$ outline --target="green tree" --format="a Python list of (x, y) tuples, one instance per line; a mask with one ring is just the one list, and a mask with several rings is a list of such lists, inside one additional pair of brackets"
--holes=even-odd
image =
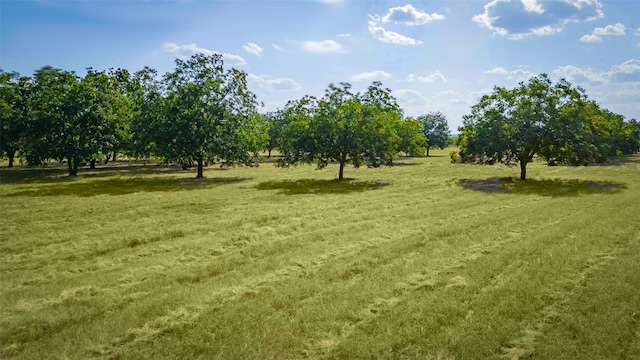
[(283, 165), (294, 164), (298, 162), (316, 162), (319, 169), (326, 167), (332, 160), (339, 163), (338, 179), (344, 179), (344, 166), (349, 163), (357, 167), (366, 164), (373, 167), (384, 165), (392, 165), (392, 160), (397, 151), (400, 140), (396, 132), (395, 123), (402, 118), (402, 113), (388, 89), (382, 88), (381, 83), (375, 82), (363, 93), (354, 94), (350, 90), (350, 85), (343, 83), (340, 88), (331, 84), (324, 97), (318, 101), (312, 97), (305, 97), (301, 101), (291, 102), (285, 111), (288, 115), (289, 125), (284, 132), (280, 145), (283, 156), (278, 164)]
[(417, 119), (407, 118), (397, 123), (397, 133), (400, 138), (400, 143), (397, 151), (404, 152), (406, 156), (416, 156), (424, 154), (426, 150), (425, 145), (427, 140), (423, 132), (423, 129), (421, 124)]
[(486, 95), (472, 108), (471, 114), (465, 116), (458, 140), (462, 161), (489, 164), (498, 162), (509, 165), (518, 163), (520, 167), (520, 179), (526, 179), (526, 165), (538, 154), (551, 163), (562, 163), (576, 165), (592, 161), (601, 162), (607, 152), (607, 148), (598, 148), (607, 145), (596, 121), (597, 109), (594, 104), (586, 101), (586, 96), (583, 89), (574, 87), (567, 81), (563, 79), (554, 85), (546, 74), (542, 74), (513, 89), (495, 87), (492, 94)]
[(247, 90), (246, 73), (235, 69), (224, 70), (222, 56), (217, 54), (209, 56), (197, 54), (186, 60), (175, 59), (175, 71), (166, 74), (163, 79), (164, 95), (161, 101), (162, 112), (155, 120), (157, 124), (154, 128), (158, 154), (168, 161), (197, 162), (197, 178), (203, 177), (203, 167), (205, 159), (214, 158), (221, 158), (230, 163), (238, 161), (247, 163), (251, 161), (249, 153), (257, 142), (255, 137), (250, 136), (255, 124), (256, 104), (255, 95)]
[(27, 161), (32, 164), (37, 164), (48, 158), (67, 161), (70, 176), (77, 176), (78, 166), (94, 159), (100, 150), (104, 134), (107, 128), (109, 104), (107, 95), (101, 90), (104, 74), (89, 69), (86, 76), (81, 79), (75, 73), (61, 70), (50, 67), (46, 67), (37, 71), (34, 78), (32, 105), (33, 116), (30, 120), (27, 127), (28, 137)]
[(426, 141), (425, 145), (426, 149), (426, 155), (429, 156), (429, 149), (437, 147), (443, 150), (449, 144), (450, 138), (450, 132), (446, 118), (446, 116), (440, 112), (432, 112), (419, 116), (418, 120), (422, 126), (423, 133), (426, 137)]
[(27, 77), (22, 77), (19, 73), (15, 72), (8, 73), (0, 70), (0, 152), (4, 152), (8, 158), (8, 167), (13, 167), (16, 153), (23, 148), (24, 138), (27, 123), (30, 115), (29, 100), (31, 93), (31, 79)]

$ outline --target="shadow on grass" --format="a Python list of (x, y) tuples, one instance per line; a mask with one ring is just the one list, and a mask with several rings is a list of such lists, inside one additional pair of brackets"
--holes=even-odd
[[(98, 165), (96, 169), (80, 168), (77, 176), (73, 177), (68, 176), (68, 171), (65, 166), (57, 164), (53, 165), (32, 167), (22, 166), (0, 169), (0, 183), (35, 184), (57, 183), (65, 181), (72, 182), (86, 178), (96, 178), (122, 175), (126, 176), (139, 175), (154, 175), (184, 173), (195, 173), (196, 169), (183, 170), (178, 166), (167, 166), (159, 164), (130, 164), (125, 161), (119, 161), (115, 163), (112, 162), (107, 165)], [(228, 169), (213, 165), (204, 169), (207, 171), (213, 171), (226, 170)]]
[(560, 197), (567, 196), (575, 196), (587, 194), (594, 194), (603, 193), (608, 194), (617, 193), (628, 187), (624, 184), (620, 183), (577, 180), (556, 179), (552, 180), (540, 180), (530, 179), (524, 181), (509, 177), (504, 178), (491, 178), (482, 180), (466, 179), (459, 180), (459, 184), (467, 189), (492, 193), (523, 194), (532, 194), (544, 196)]
[(421, 165), (419, 164), (421, 163), (413, 162), (394, 162), (393, 165), (393, 167), (413, 166)]
[(141, 192), (161, 192), (202, 189), (220, 185), (241, 182), (249, 179), (247, 178), (203, 178), (199, 179), (168, 177), (118, 177), (114, 178), (93, 180), (86, 182), (70, 182), (66, 181), (38, 187), (5, 195), (6, 197), (29, 196), (54, 196), (67, 195), (83, 197), (88, 197), (100, 195), (123, 195)]
[(287, 195), (312, 194), (342, 194), (354, 192), (360, 192), (368, 190), (374, 190), (389, 185), (389, 183), (372, 182), (364, 181), (354, 181), (353, 179), (335, 180), (324, 180), (303, 179), (297, 180), (267, 181), (259, 184), (255, 187), (260, 190), (280, 190), (280, 193)]

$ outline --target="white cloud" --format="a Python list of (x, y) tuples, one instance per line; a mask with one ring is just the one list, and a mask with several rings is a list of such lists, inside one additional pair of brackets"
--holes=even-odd
[(580, 68), (573, 65), (565, 65), (567, 66), (562, 66), (553, 71), (557, 76), (565, 78), (570, 81), (585, 82), (605, 82), (608, 80), (605, 72), (597, 72), (589, 68), (585, 69)]
[(280, 46), (276, 44), (272, 44), (272, 46), (275, 50), (279, 51), (283, 51), (284, 49)]
[(337, 37), (351, 37), (351, 34), (349, 33), (340, 33), (342, 34), (338, 34)]
[(566, 25), (573, 22), (578, 23), (595, 20), (603, 17), (602, 4), (597, 0), (566, 0), (558, 1), (514, 0), (493, 0), (484, 6), (484, 13), (473, 16), (472, 20), (481, 26), (493, 31), (495, 35), (506, 37), (513, 40), (519, 40), (529, 36), (548, 36), (561, 32)]
[(510, 72), (506, 69), (502, 67), (499, 67), (486, 71), (483, 72), (487, 74), (504, 75), (508, 75), (509, 73)]
[(407, 5), (390, 8), (387, 13), (380, 19), (384, 23), (391, 23), (401, 24), (409, 26), (417, 26), (430, 23), (436, 20), (444, 20), (445, 18), (443, 15), (435, 13), (429, 14), (419, 9), (417, 9), (410, 4)]
[(384, 27), (380, 26), (381, 20), (379, 15), (375, 14), (373, 15), (369, 15), (368, 29), (374, 38), (384, 43), (394, 44), (399, 45), (417, 45), (422, 44), (422, 41), (414, 39), (392, 31), (386, 30)]
[(584, 69), (573, 65), (562, 66), (553, 71), (558, 76), (563, 77), (571, 81), (595, 83), (615, 83), (640, 82), (640, 60), (636, 59), (631, 59), (618, 65), (614, 65), (607, 71), (603, 71), (599, 72), (589, 68)]
[(638, 27), (635, 31), (634, 37), (635, 36), (640, 37), (640, 27)]
[(359, 81), (373, 81), (387, 79), (391, 78), (392, 76), (391, 74), (384, 71), (378, 70), (375, 71), (367, 72), (360, 73), (353, 76), (349, 79), (352, 81), (358, 82)]
[(436, 82), (447, 82), (447, 80), (444, 75), (443, 75), (438, 71), (434, 73), (429, 75), (423, 76), (415, 76), (415, 74), (410, 74), (408, 75), (406, 80), (410, 82), (416, 81), (421, 82), (427, 83)]
[(296, 82), (289, 78), (273, 78), (269, 76), (265, 75), (260, 76), (252, 74), (248, 74), (246, 79), (250, 82), (254, 83), (258, 86), (269, 92), (276, 91), (291, 91), (300, 90), (301, 86)]
[(204, 48), (199, 47), (194, 43), (190, 44), (178, 45), (174, 43), (169, 42), (162, 44), (162, 49), (163, 51), (175, 54), (179, 58), (185, 58), (189, 56), (194, 54), (201, 53), (206, 55), (221, 54), (226, 64), (231, 65), (245, 65), (246, 61), (241, 56), (233, 54), (227, 53), (222, 53), (212, 50)]
[(263, 51), (263, 50), (259, 45), (250, 42), (246, 45), (243, 45), (244, 50), (248, 53), (249, 53), (253, 54), (257, 56), (261, 56), (261, 54)]
[(302, 49), (309, 52), (318, 53), (331, 53), (338, 52), (342, 51), (342, 46), (334, 40), (323, 40), (321, 41), (304, 41), (302, 44)]
[(499, 67), (492, 69), (483, 72), (486, 74), (505, 76), (507, 79), (511, 80), (524, 81), (536, 75), (529, 71), (522, 68), (512, 69), (514, 70), (509, 70), (503, 67)]
[(597, 43), (602, 41), (602, 38), (599, 36), (591, 34), (589, 34), (582, 36), (580, 39), (581, 42), (588, 43)]
[(613, 25), (608, 25), (603, 28), (599, 27), (598, 27), (594, 29), (592, 34), (594, 35), (601, 36), (621, 36), (625, 35), (625, 31), (626, 29), (624, 25), (620, 23), (617, 23)]
[(407, 106), (416, 105), (425, 105), (428, 103), (428, 99), (419, 92), (415, 90), (411, 89), (399, 89), (392, 92), (392, 94), (397, 100), (399, 104)]
[(626, 34), (625, 31), (626, 29), (624, 25), (620, 23), (617, 23), (613, 25), (608, 25), (604, 27), (598, 27), (593, 30), (591, 34), (584, 35), (580, 39), (581, 42), (588, 43), (597, 43), (602, 41), (602, 36), (622, 36)]

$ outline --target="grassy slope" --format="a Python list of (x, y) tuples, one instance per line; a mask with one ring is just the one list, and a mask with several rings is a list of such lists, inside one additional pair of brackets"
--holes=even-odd
[[(530, 165), (528, 175), (535, 180), (567, 179), (516, 184), (499, 193), (464, 189), (457, 181), (519, 175), (517, 168), (451, 165), (444, 151), (431, 158), (399, 159), (405, 165), (379, 169), (347, 169), (345, 175), (356, 179), (346, 183), (334, 182), (338, 167), (316, 172), (311, 165), (282, 170), (270, 166), (205, 171), (205, 181), (189, 179), (194, 175), (148, 167), (100, 169), (74, 179), (54, 176), (64, 172), (17, 169), (0, 171), (0, 210), (3, 221), (0, 234), (0, 358), (241, 358), (520, 358), (640, 358), (640, 199), (640, 156), (618, 166), (573, 168)], [(495, 182), (480, 183), (495, 191)]]

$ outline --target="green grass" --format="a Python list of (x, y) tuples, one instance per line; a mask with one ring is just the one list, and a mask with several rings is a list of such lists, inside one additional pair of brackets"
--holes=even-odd
[(347, 181), (336, 182), (337, 164), (319, 172), (309, 165), (280, 170), (266, 163), (257, 168), (207, 169), (203, 180), (193, 180), (195, 173), (153, 166), (119, 164), (94, 170), (82, 170), (77, 178), (64, 177), (64, 167), (0, 169), (0, 358), (109, 359), (171, 358), (242, 359), (345, 359), (368, 358), (444, 359), (515, 358), (564, 359), (640, 358), (640, 156), (626, 158), (610, 166), (550, 167), (535, 163), (528, 166), (529, 182), (515, 181), (519, 168), (451, 164), (444, 150), (426, 158), (400, 158), (398, 166), (376, 169), (346, 169)]

